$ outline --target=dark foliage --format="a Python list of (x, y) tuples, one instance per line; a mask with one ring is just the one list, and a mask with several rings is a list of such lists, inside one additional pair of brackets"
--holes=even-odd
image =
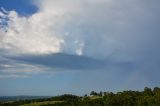
[(61, 102), (57, 102), (54, 104), (50, 104), (40, 105), (43, 106), (160, 106), (160, 88), (156, 87), (153, 90), (145, 86), (144, 91), (128, 91), (118, 92), (115, 94), (111, 92), (100, 92), (98, 93), (94, 91), (91, 91), (90, 95), (92, 96), (87, 96), (81, 97), (73, 95), (67, 94), (59, 96), (57, 96), (50, 98), (43, 99), (29, 100), (18, 101), (5, 103), (0, 102), (0, 106), (18, 106), (23, 104), (27, 104), (33, 102), (53, 101), (63, 101)]

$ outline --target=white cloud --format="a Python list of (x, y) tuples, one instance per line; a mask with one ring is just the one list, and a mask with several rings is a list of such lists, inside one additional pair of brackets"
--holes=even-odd
[(6, 49), (12, 51), (12, 53), (16, 53), (33, 54), (40, 54), (55, 53), (60, 51), (60, 47), (62, 42), (63, 44), (63, 40), (62, 39), (55, 36), (53, 35), (55, 34), (50, 32), (49, 29), (48, 23), (47, 25), (44, 20), (42, 20), (38, 21), (38, 18), (44, 17), (40, 15), (42, 14), (35, 14), (28, 18), (29, 17), (21, 17), (14, 11), (10, 11), (7, 17), (9, 18), (8, 24), (7, 31), (1, 29), (0, 38), (1, 36), (0, 48)]
[[(7, 32), (2, 28), (0, 30), (0, 49), (6, 49), (15, 53), (32, 54), (48, 54), (60, 52), (63, 52), (71, 54), (84, 55), (91, 56), (97, 58), (105, 58), (109, 56), (115, 60), (121, 61), (138, 60), (150, 57), (150, 51), (154, 51), (153, 56), (158, 54), (160, 51), (158, 51), (156, 45), (158, 44), (159, 40), (157, 25), (157, 22), (159, 22), (159, 18), (158, 11), (157, 1), (155, 0), (152, 3), (148, 1), (144, 0), (141, 1), (137, 0), (124, 0), (120, 1), (112, 0), (63, 0), (44, 0), (46, 1), (38, 0), (34, 1), (39, 10), (38, 12), (28, 17), (23, 17), (18, 15), (16, 11), (9, 11), (9, 13), (5, 13), (1, 12), (0, 15), (2, 17), (9, 17)], [(144, 52), (146, 53), (144, 56)]]
[(14, 74), (16, 75), (0, 75), (0, 79), (5, 79), (8, 78), (6, 79), (11, 78), (29, 78), (31, 76), (23, 75), (18, 75)]
[(13, 66), (9, 64), (0, 64), (0, 68), (12, 68)]
[[(33, 65), (26, 63), (20, 62), (12, 60), (6, 60), (6, 62), (1, 61), (3, 62), (0, 63), (0, 79), (11, 78), (30, 78), (34, 76), (35, 75), (45, 75), (47, 76), (51, 74), (52, 73), (54, 72), (48, 70), (51, 70), (51, 68), (46, 67), (42, 65), (37, 65), (31, 64)], [(6, 59), (3, 59), (3, 61), (4, 60)], [(1, 59), (3, 58), (0, 58)]]
[(21, 63), (14, 61), (9, 63), (4, 64), (0, 64), (0, 69), (1, 67), (0, 73), (13, 75), (14, 74), (46, 74), (49, 72), (45, 70), (49, 70), (51, 69), (41, 65), (33, 65), (25, 63)]

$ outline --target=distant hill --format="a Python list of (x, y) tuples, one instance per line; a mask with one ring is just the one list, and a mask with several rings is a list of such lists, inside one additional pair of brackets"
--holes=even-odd
[(0, 101), (13, 101), (26, 100), (38, 99), (49, 98), (51, 97), (49, 96), (0, 96)]

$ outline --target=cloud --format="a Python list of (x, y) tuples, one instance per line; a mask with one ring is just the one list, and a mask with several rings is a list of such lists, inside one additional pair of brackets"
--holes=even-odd
[(14, 78), (29, 78), (31, 76), (23, 75), (0, 75), (0, 79), (3, 79), (8, 78), (6, 79), (11, 78), (11, 79)]
[[(3, 56), (14, 55), (24, 57), (24, 61), (28, 57), (32, 57), (37, 59), (36, 61), (41, 60), (42, 57), (46, 57), (48, 58), (52, 57), (51, 55), (56, 53), (69, 54), (68, 58), (71, 55), (78, 55), (94, 59), (97, 61), (95, 63), (99, 62), (99, 68), (102, 67), (101, 63), (107, 63), (109, 61), (115, 63), (130, 63), (142, 66), (144, 66), (150, 62), (157, 63), (160, 59), (160, 53), (159, 46), (160, 38), (159, 34), (160, 20), (158, 1), (154, 0), (152, 2), (144, 0), (141, 1), (137, 0), (132, 0), (128, 1), (124, 0), (120, 1), (112, 0), (71, 0), (67, 1), (63, 0), (44, 0), (46, 1), (38, 0), (34, 0), (34, 5), (38, 7), (38, 11), (29, 16), (22, 16), (15, 11), (7, 11), (2, 8), (0, 12), (0, 55)], [(75, 68), (80, 63), (74, 63), (75, 66), (71, 65), (66, 65), (62, 68)], [(63, 63), (64, 59), (60, 58), (61, 62), (59, 62), (58, 67), (62, 67), (59, 65)], [(53, 62), (58, 61), (53, 59), (50, 64)], [(95, 59), (103, 60), (100, 62)], [(32, 63), (38, 63), (33, 61), (32, 59)], [(81, 63), (85, 67), (85, 63)], [(6, 65), (6, 63), (2, 63), (2, 65)], [(41, 65), (45, 65), (42, 62)], [(11, 61), (12, 59), (8, 60)], [(56, 65), (53, 66), (57, 67)]]
[(10, 74), (41, 74), (48, 73), (45, 71), (49, 69), (45, 67), (38, 65), (40, 66), (36, 65), (32, 65), (25, 63), (21, 63), (15, 62), (17, 63), (7, 64), (1, 64), (1, 68), (0, 66), (1, 72), (0, 70), (1, 73)]
[[(126, 89), (141, 90), (146, 86), (151, 87), (160, 85), (160, 70), (160, 51), (159, 47), (160, 43), (160, 10), (160, 6), (159, 8), (160, 1), (156, 0), (120, 0), (122, 1), (116, 0), (33, 0), (34, 5), (38, 8), (38, 11), (31, 12), (34, 14), (25, 15), (19, 11), (13, 10), (8, 11), (3, 8), (0, 9), (0, 82), (2, 86), (1, 90), (4, 93), (15, 91), (13, 92), (18, 95), (20, 91), (24, 93), (24, 88), (29, 87), (34, 95), (36, 91), (39, 96), (46, 88), (49, 96), (51, 91), (54, 96), (58, 92), (68, 92), (72, 91), (75, 93), (80, 92), (79, 94), (85, 93), (92, 90), (117, 91)], [(60, 91), (59, 88), (64, 88), (64, 91)], [(23, 85), (23, 88), (18, 87)], [(40, 91), (37, 90), (37, 85)], [(42, 86), (45, 86), (44, 90)]]
[[(61, 42), (63, 42), (63, 41), (53, 36), (51, 36), (50, 32), (46, 31), (49, 29), (44, 28), (47, 26), (42, 26), (42, 23), (35, 21), (39, 16), (36, 15), (36, 14), (28, 18), (26, 17), (20, 17), (15, 11), (11, 11), (7, 14), (6, 15), (8, 19), (9, 19), (7, 25), (8, 23), (6, 30), (1, 29), (1, 41), (0, 48), (5, 49), (12, 51), (14, 52), (12, 53), (19, 53), (28, 54), (32, 53), (33, 54), (37, 53), (37, 54), (55, 52), (59, 52), (60, 47), (59, 47)], [(3, 18), (4, 16), (2, 15), (1, 17)]]
[(67, 70), (65, 71), (72, 70), (81, 70), (85, 71), (101, 70), (106, 70), (112, 67), (112, 68), (115, 67), (121, 69), (128, 69), (133, 70), (130, 68), (134, 68), (134, 64), (133, 64), (129, 62), (113, 62), (109, 60), (103, 59), (105, 60), (91, 58), (86, 56), (79, 56), (66, 54), (60, 53), (52, 55), (43, 55), (33, 56), (35, 55), (30, 56), (26, 56), (10, 57), (8, 58), (15, 60), (19, 62), (23, 62), (23, 63), (35, 65), (47, 67), (51, 68), (50, 70), (54, 71), (57, 70)]
[[(59, 58), (61, 60), (50, 60), (49, 65), (45, 65), (48, 63), (36, 62), (34, 61), (43, 60), (40, 58), (45, 57), (50, 58), (51, 54), (60, 53), (85, 56), (93, 59), (104, 59), (105, 61), (109, 60), (114, 63), (132, 63), (136, 66), (137, 70), (134, 75), (136, 76), (146, 65), (151, 63), (159, 63), (160, 58), (159, 54), (160, 54), (159, 44), (160, 40), (159, 31), (160, 24), (159, 5), (160, 1), (155, 0), (151, 1), (147, 0), (123, 0), (119, 1), (115, 0), (69, 0), (70, 1), (62, 0), (44, 0), (46, 1), (38, 0), (34, 0), (34, 4), (38, 7), (39, 11), (27, 17), (22, 16), (15, 11), (9, 11), (7, 12), (2, 9), (0, 13), (0, 22), (2, 27), (0, 27), (0, 45), (1, 55), (16, 55), (21, 56), (24, 58), (18, 57), (26, 62), (29, 55), (30, 56), (36, 58), (35, 60), (29, 60), (29, 62), (37, 64), (49, 66), (53, 65), (54, 61), (59, 61), (58, 67), (62, 67), (60, 64), (63, 64), (69, 61), (69, 59), (65, 61)], [(75, 67), (77, 63), (74, 64), (74, 59), (69, 66), (65, 66), (62, 68), (67, 68), (71, 69)], [(152, 64), (149, 69), (158, 70), (153, 68), (156, 66)], [(158, 73), (158, 71), (154, 71), (154, 75)], [(129, 65), (125, 65), (126, 68)], [(157, 69), (158, 68), (157, 64), (156, 65)], [(100, 68), (101, 65), (97, 67)]]
[(73, 0), (67, 1), (47, 0), (43, 1), (39, 0), (34, 1), (35, 5), (39, 8), (38, 12), (31, 15), (32, 16), (26, 17), (22, 16), (15, 11), (8, 11), (8, 13), (4, 10), (0, 13), (1, 21), (7, 16), (7, 24), (6, 29), (2, 28), (0, 30), (0, 38), (1, 36), (0, 48), (11, 51), (16, 54), (46, 54), (59, 53), (61, 52), (71, 54), (84, 55), (96, 58), (102, 58), (111, 57), (117, 61), (125, 61), (142, 60), (149, 57), (152, 50), (152, 56), (157, 55), (160, 51), (156, 49), (159, 41), (159, 30), (157, 29), (159, 26), (159, 19), (158, 10), (157, 1), (153, 1), (152, 2), (141, 0), (143, 1), (133, 0), (127, 1), (103, 0), (97, 1), (99, 0), (79, 0), (75, 1)]
[[(9, 78), (30, 78), (36, 75), (42, 75), (42, 74), (47, 76), (48, 75), (50, 74), (50, 68), (40, 64), (32, 64), (28, 62), (20, 61), (19, 61), (15, 59), (4, 57), (0, 56), (0, 79)], [(20, 77), (21, 76), (23, 77)]]

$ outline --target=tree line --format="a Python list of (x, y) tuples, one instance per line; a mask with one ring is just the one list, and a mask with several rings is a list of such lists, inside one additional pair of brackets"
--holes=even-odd
[(19, 106), (23, 104), (28, 104), (34, 102), (52, 101), (64, 101), (62, 102), (58, 102), (53, 104), (47, 103), (49, 104), (43, 104), (39, 106), (160, 106), (160, 88), (158, 87), (156, 87), (153, 89), (146, 87), (145, 87), (143, 91), (130, 91), (132, 90), (117, 92), (118, 93), (108, 92), (99, 92), (91, 91), (89, 95), (79, 96), (74, 95), (70, 94), (65, 94), (60, 96), (56, 96), (51, 98), (42, 99), (30, 100), (17, 101), (10, 103), (1, 103), (0, 106)]

